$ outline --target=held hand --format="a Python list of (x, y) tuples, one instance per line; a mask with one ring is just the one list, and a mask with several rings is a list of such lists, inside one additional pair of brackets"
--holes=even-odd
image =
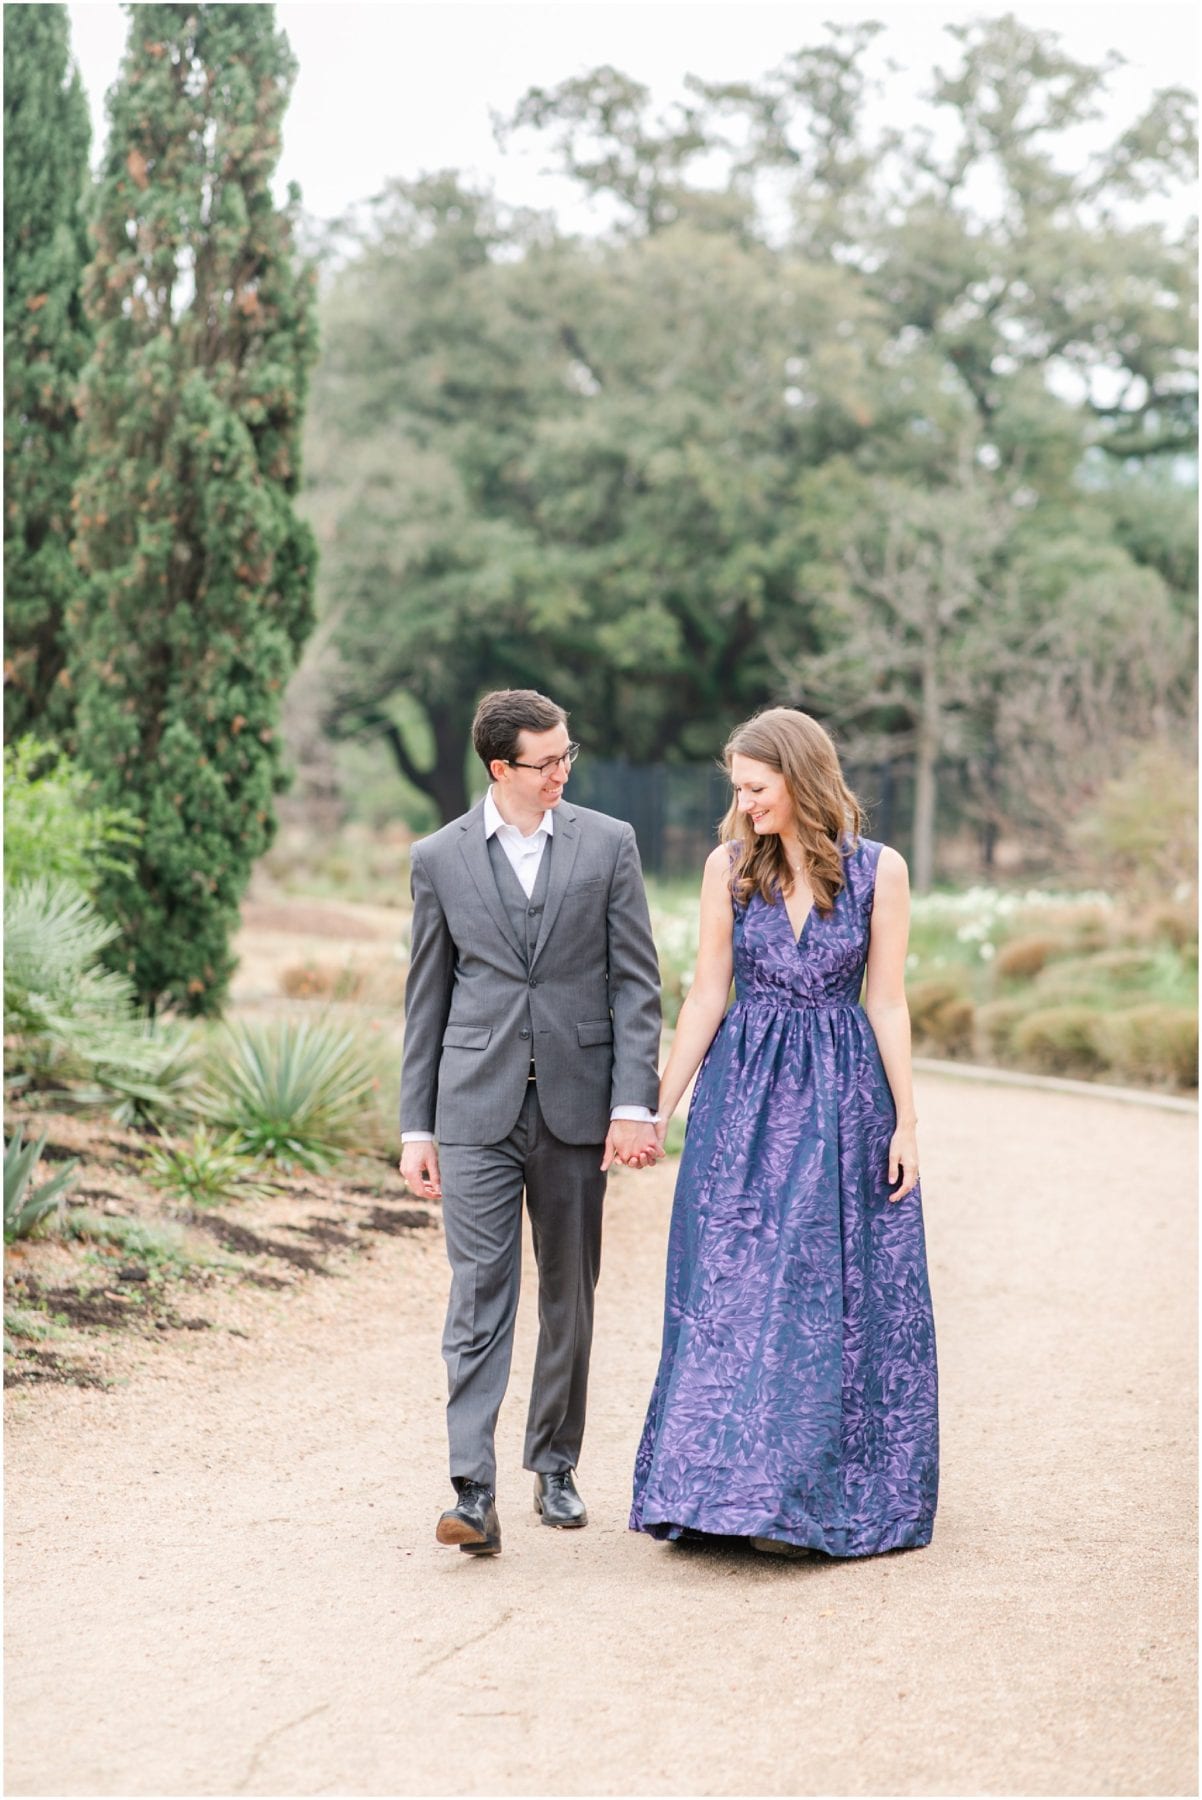
[(913, 1127), (899, 1127), (892, 1136), (889, 1148), (888, 1176), (890, 1184), (897, 1184), (895, 1190), (888, 1195), (891, 1202), (898, 1202), (913, 1190), (919, 1180), (919, 1169), (916, 1132)]
[(442, 1198), (442, 1193), (438, 1152), (435, 1143), (428, 1141), (410, 1141), (403, 1145), (399, 1167), (400, 1173), (415, 1196), (428, 1199)]
[(634, 1120), (613, 1120), (605, 1142), (601, 1171), (606, 1172), (614, 1161), (636, 1169), (648, 1166), (659, 1160), (664, 1153), (660, 1145), (655, 1126), (651, 1123)]
[(666, 1140), (671, 1117), (660, 1114), (655, 1121), (655, 1132), (662, 1156), (666, 1156)]

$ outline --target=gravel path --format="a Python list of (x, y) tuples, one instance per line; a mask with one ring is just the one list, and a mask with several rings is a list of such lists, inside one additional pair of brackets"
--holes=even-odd
[(432, 1528), (446, 1491), (438, 1337), (447, 1275), (439, 1238), (388, 1241), (345, 1277), (266, 1304), (254, 1342), (214, 1337), (169, 1350), (119, 1391), (14, 1391), (8, 1429), (8, 1793), (25, 1794), (1141, 1794), (1194, 1794), (1194, 1120), (1106, 1101), (959, 1083), (924, 1074), (919, 1083), (928, 1225), (942, 1371), (943, 1489), (931, 1548), (851, 1564), (785, 1564), (744, 1550), (662, 1546), (625, 1532), (630, 1466), (658, 1350), (660, 1295), (672, 1170), (620, 1177), (612, 1186), (583, 1485), (594, 1523), (578, 1535), (541, 1529), (519, 1464), (523, 1402), (532, 1353), (533, 1295), (528, 1288), (500, 1443), (504, 1556), (484, 1563), (438, 1548)]

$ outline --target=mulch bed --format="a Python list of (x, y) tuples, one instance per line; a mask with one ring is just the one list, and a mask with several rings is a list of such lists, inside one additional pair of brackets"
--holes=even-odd
[[(152, 1135), (66, 1114), (41, 1114), (27, 1120), (27, 1135), (49, 1134), (43, 1155), (48, 1164), (78, 1156), (81, 1166), (68, 1192), (68, 1203), (108, 1217), (181, 1225), (193, 1236), (195, 1261), (182, 1267), (163, 1261), (141, 1261), (136, 1250), (88, 1239), (77, 1242), (51, 1236), (25, 1239), (6, 1256), (6, 1299), (17, 1308), (43, 1314), (78, 1340), (54, 1349), (16, 1334), (6, 1335), (5, 1386), (64, 1384), (93, 1388), (107, 1385), (101, 1369), (105, 1340), (115, 1333), (151, 1341), (175, 1332), (211, 1330), (213, 1321), (174, 1304), (182, 1293), (228, 1284), (279, 1293), (313, 1278), (335, 1277), (348, 1258), (371, 1253), (372, 1236), (401, 1237), (436, 1228), (438, 1212), (415, 1206), (393, 1163), (359, 1157), (341, 1179), (304, 1173), (273, 1175), (276, 1192), (239, 1210), (238, 1219), (221, 1210), (174, 1207), (139, 1177), (139, 1167), (155, 1140)], [(209, 1238), (238, 1265), (213, 1268), (195, 1238)]]

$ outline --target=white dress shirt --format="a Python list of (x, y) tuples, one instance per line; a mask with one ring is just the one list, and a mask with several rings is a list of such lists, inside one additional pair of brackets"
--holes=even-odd
[(523, 834), (518, 827), (505, 821), (495, 801), (493, 788), (489, 787), (485, 797), (483, 815), (486, 841), (495, 835), (527, 897), (532, 896), (546, 844), (554, 833), (554, 814), (551, 809), (545, 810), (541, 822), (530, 835)]
[[(495, 834), (527, 897), (532, 897), (545, 847), (554, 833), (554, 812), (546, 809), (539, 824), (531, 834), (525, 834), (504, 819), (495, 801), (494, 791), (491, 786), (484, 797), (483, 814), (486, 841)], [(624, 1105), (612, 1108), (611, 1120), (632, 1120), (651, 1123), (655, 1116), (647, 1107)], [(435, 1140), (432, 1132), (410, 1131), (402, 1133), (402, 1142)]]

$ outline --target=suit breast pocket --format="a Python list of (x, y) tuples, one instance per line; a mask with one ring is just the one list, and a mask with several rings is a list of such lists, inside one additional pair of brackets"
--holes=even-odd
[(608, 877), (602, 875), (586, 878), (570, 883), (564, 891), (565, 903), (577, 898), (590, 899), (605, 891), (608, 885)]

